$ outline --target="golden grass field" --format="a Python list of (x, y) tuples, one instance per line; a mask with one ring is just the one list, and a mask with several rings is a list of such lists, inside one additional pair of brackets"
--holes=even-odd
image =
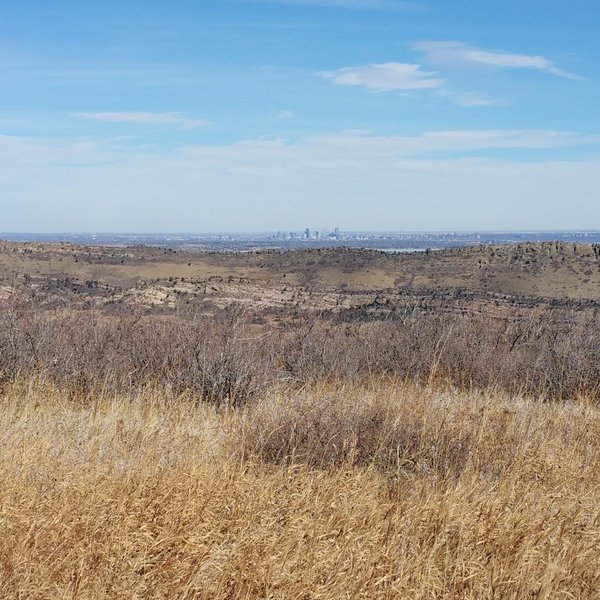
[(159, 390), (148, 389), (120, 395), (107, 390), (83, 401), (37, 378), (5, 384), (0, 399), (0, 595), (4, 599), (111, 599), (156, 598), (255, 599), (463, 598), (467, 599), (600, 598), (600, 409), (582, 396), (565, 403), (549, 403), (491, 392), (468, 392), (382, 380), (363, 385), (340, 382), (301, 387), (281, 386), (240, 410), (217, 408)]

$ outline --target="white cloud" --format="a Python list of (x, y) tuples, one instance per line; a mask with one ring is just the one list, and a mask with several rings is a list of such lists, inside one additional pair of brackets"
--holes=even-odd
[(242, 140), (226, 145), (209, 145), (181, 146), (177, 150), (160, 152), (138, 141), (116, 138), (112, 140), (66, 140), (0, 135), (0, 163), (14, 161), (22, 164), (45, 163), (56, 166), (77, 164), (83, 166), (109, 162), (136, 161), (147, 153), (159, 157), (169, 164), (184, 157), (201, 158), (203, 163), (225, 170), (237, 167), (251, 167), (261, 171), (275, 168), (279, 171), (309, 172), (312, 168), (337, 170), (341, 173), (347, 171), (394, 170), (399, 159), (420, 159), (428, 154), (445, 155), (449, 158), (457, 154), (476, 156), (483, 151), (496, 149), (547, 150), (571, 147), (600, 146), (600, 135), (586, 135), (575, 132), (547, 130), (444, 130), (425, 132), (418, 135), (377, 135), (369, 131), (351, 130), (334, 133), (307, 136), (294, 142), (281, 138), (265, 138)]
[(543, 56), (518, 54), (501, 51), (493, 51), (477, 48), (464, 43), (452, 41), (428, 41), (414, 44), (413, 49), (423, 53), (426, 59), (431, 62), (437, 64), (462, 65), (475, 64), (498, 68), (519, 69), (531, 69), (561, 77), (573, 79), (581, 79), (579, 76), (559, 68), (551, 61)]
[(437, 151), (460, 152), (505, 148), (524, 149), (549, 149), (600, 143), (600, 136), (582, 135), (574, 132), (547, 130), (449, 130), (425, 133), (412, 139), (418, 143), (423, 151), (433, 150)]
[(437, 78), (436, 73), (423, 71), (419, 65), (413, 64), (391, 62), (380, 64), (370, 64), (362, 66), (344, 68), (333, 71), (319, 73), (323, 78), (331, 79), (335, 84), (351, 86), (361, 86), (373, 91), (385, 91), (408, 90), (427, 89), (438, 88), (444, 85), (444, 80)]
[(74, 114), (76, 117), (89, 120), (117, 123), (142, 124), (159, 125), (177, 125), (185, 127), (201, 127), (209, 125), (208, 121), (190, 118), (181, 113), (173, 112), (82, 112)]
[(481, 93), (473, 92), (466, 93), (446, 94), (451, 98), (453, 102), (462, 107), (502, 107), (507, 106), (511, 103), (503, 99), (493, 98)]
[[(355, 171), (360, 172), (367, 168), (379, 171), (394, 170), (399, 160), (412, 159), (422, 159), (429, 154), (445, 155), (449, 158), (458, 153), (477, 157), (483, 151), (502, 149), (525, 150), (546, 150), (589, 145), (600, 145), (600, 136), (587, 136), (572, 132), (545, 130), (448, 130), (427, 132), (414, 136), (393, 135), (389, 136), (378, 136), (370, 133), (348, 132), (312, 136), (304, 139), (298, 144), (286, 144), (281, 140), (277, 140), (278, 152), (283, 158), (286, 154), (295, 155), (294, 161), (308, 168), (312, 166), (350, 172)], [(261, 142), (261, 148), (264, 153), (266, 142)], [(253, 147), (257, 142), (245, 142)]]
[(415, 64), (390, 62), (392, 63), (374, 64), (344, 68), (333, 71), (319, 73), (320, 76), (331, 80), (338, 85), (361, 86), (373, 91), (378, 92), (419, 90), (431, 90), (439, 97), (444, 97), (456, 104), (463, 107), (501, 107), (510, 104), (506, 100), (490, 97), (485, 94), (477, 92), (455, 92), (448, 89), (446, 80), (439, 77), (437, 73), (422, 70), (422, 66)]
[(162, 152), (130, 143), (54, 140), (0, 136), (0, 205), (5, 230), (48, 230), (193, 231), (303, 227), (316, 219), (348, 228), (426, 229), (581, 228), (597, 222), (597, 208), (593, 201), (600, 186), (600, 163), (598, 159), (560, 160), (555, 153), (529, 160), (482, 158), (482, 151), (499, 148), (546, 149), (600, 145), (600, 138), (570, 132), (517, 130), (431, 131), (415, 136), (378, 136), (371, 133), (350, 132), (306, 137), (294, 142), (278, 139), (255, 139), (217, 146), (190, 146)]

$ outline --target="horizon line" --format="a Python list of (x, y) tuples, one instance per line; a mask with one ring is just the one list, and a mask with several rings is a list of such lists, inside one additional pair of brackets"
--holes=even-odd
[[(112, 231), (108, 230), (102, 231), (87, 231), (83, 230), (61, 231), (0, 231), (0, 236), (7, 235), (11, 236), (24, 235), (46, 235), (50, 236), (69, 235), (85, 235), (89, 236), (100, 235), (129, 236), (196, 236), (219, 235), (262, 235), (278, 233), (303, 233), (306, 228), (301, 229), (279, 228), (280, 229), (256, 230), (239, 230), (189, 231)], [(600, 233), (600, 229), (578, 228), (561, 229), (557, 228), (533, 229), (534, 228), (520, 229), (422, 229), (417, 230), (347, 229), (338, 228), (340, 233), (353, 234), (421, 234), (425, 233), (434, 234), (457, 234), (530, 233)], [(327, 231), (334, 232), (336, 228), (308, 228), (314, 232)]]

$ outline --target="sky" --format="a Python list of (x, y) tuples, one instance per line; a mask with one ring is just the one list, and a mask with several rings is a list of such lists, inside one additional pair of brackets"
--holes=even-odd
[(501, 3), (466, 0), (106, 0), (25, 0), (0, 3), (0, 232), (189, 232), (301, 230), (305, 228), (386, 231), (423, 231), (600, 229), (600, 4), (591, 0), (505, 0)]

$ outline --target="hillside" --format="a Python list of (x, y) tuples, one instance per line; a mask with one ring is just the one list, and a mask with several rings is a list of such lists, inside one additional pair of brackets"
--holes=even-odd
[(27, 280), (30, 285), (46, 288), (66, 282), (74, 289), (82, 285), (110, 288), (115, 292), (137, 287), (177, 281), (184, 285), (181, 293), (196, 292), (211, 281), (244, 287), (259, 284), (278, 288), (291, 287), (328, 291), (442, 290), (457, 289), (474, 292), (489, 292), (506, 295), (585, 300), (600, 300), (600, 246), (545, 243), (514, 246), (482, 246), (409, 254), (386, 254), (378, 251), (344, 249), (246, 253), (203, 253), (180, 252), (144, 247), (87, 247), (70, 245), (2, 243), (0, 247), (0, 280), (4, 289)]

